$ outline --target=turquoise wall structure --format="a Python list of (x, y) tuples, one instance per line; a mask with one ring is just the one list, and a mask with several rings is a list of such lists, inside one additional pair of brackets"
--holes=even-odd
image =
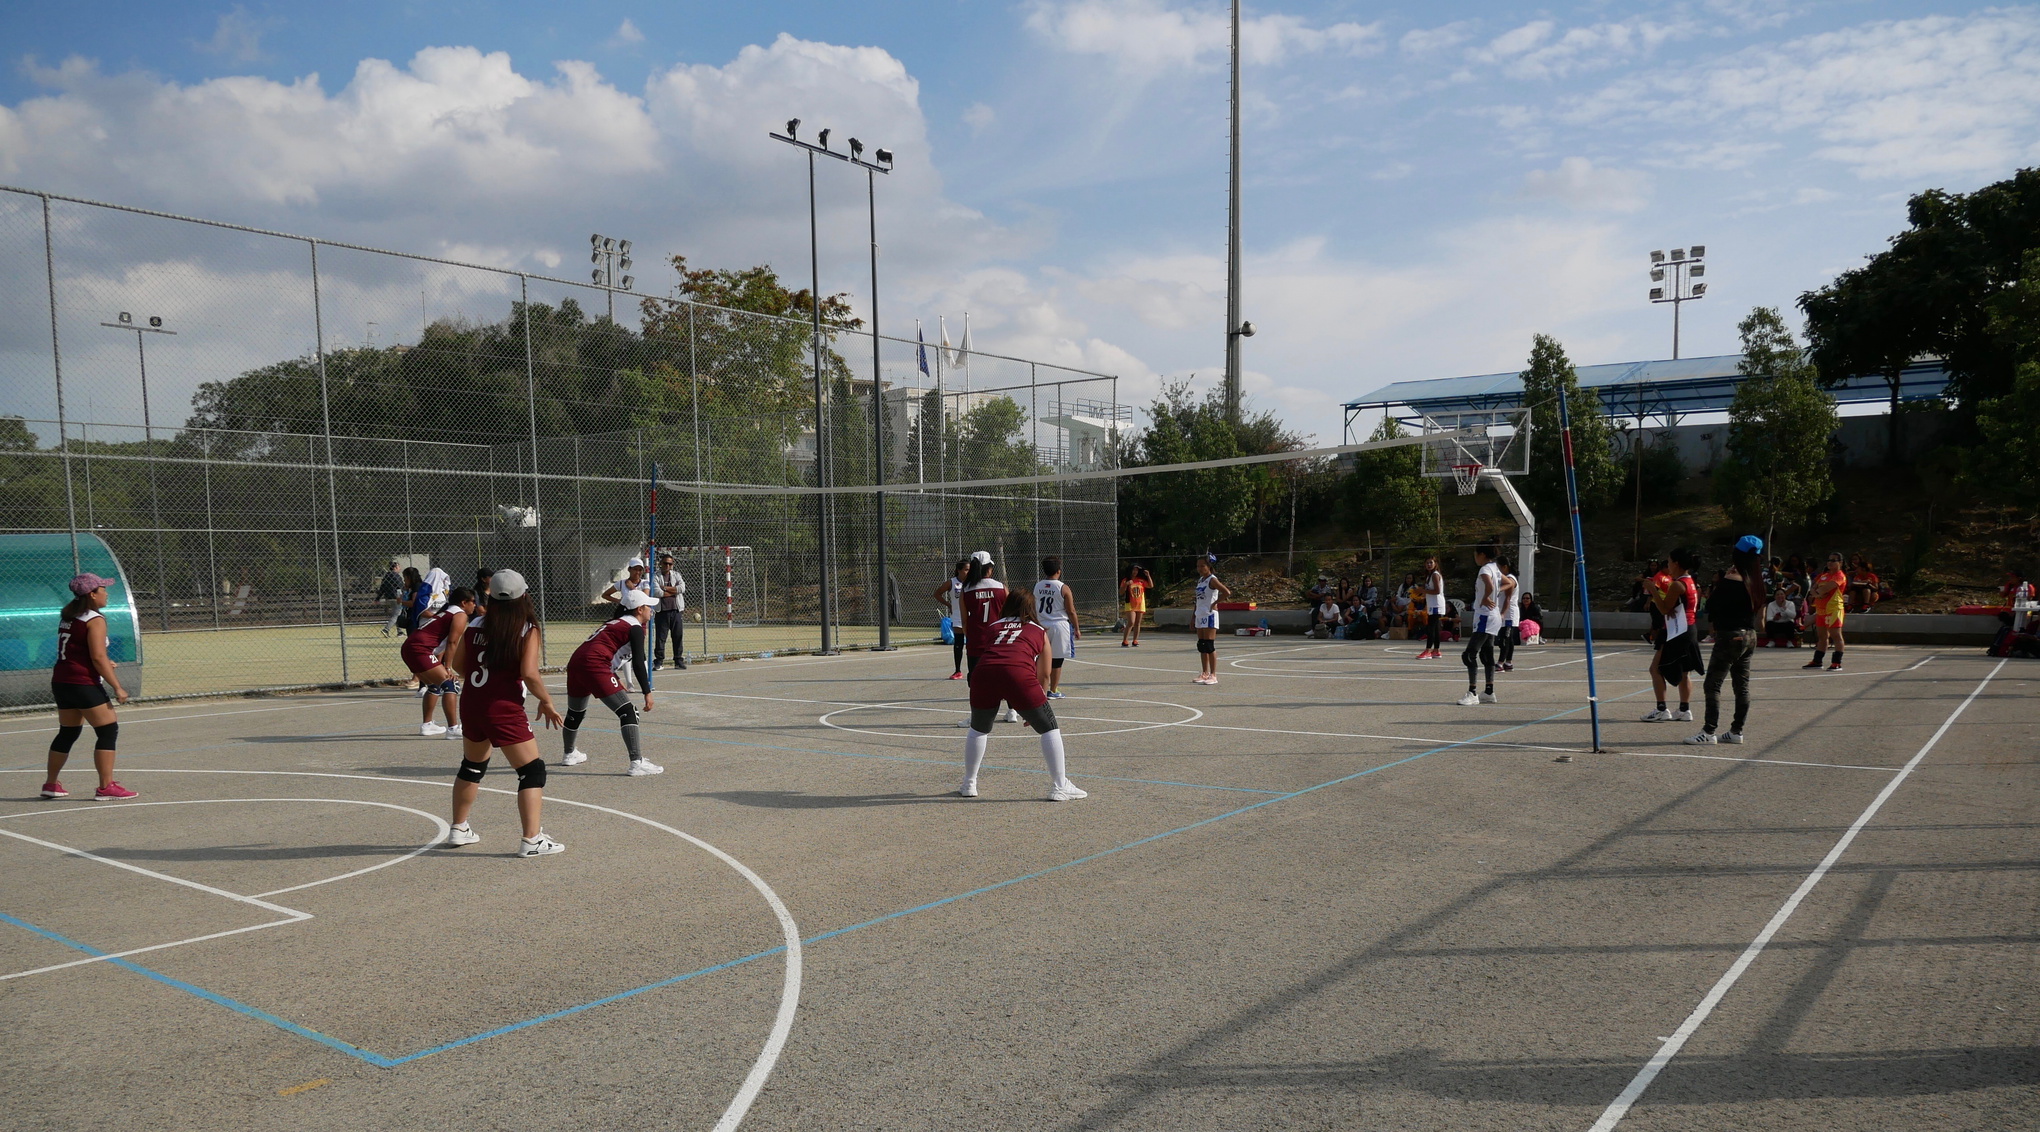
[(71, 533), (0, 533), (0, 707), (51, 703), (49, 677), (56, 658), (58, 617), (71, 597), (67, 582), (77, 573), (88, 572), (115, 580), (108, 588), (109, 603), (103, 611), (108, 623), (108, 651), (130, 696), (141, 696), (142, 651), (132, 590), (116, 556), (103, 538), (85, 531), (76, 534), (76, 560), (74, 564)]

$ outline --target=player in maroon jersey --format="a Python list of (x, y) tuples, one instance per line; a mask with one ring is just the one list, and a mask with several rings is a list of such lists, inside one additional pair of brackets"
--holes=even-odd
[(1049, 670), (1047, 634), (1034, 617), (1032, 596), (1026, 593), (1009, 594), (1001, 610), (1001, 618), (986, 625), (977, 661), (969, 675), (971, 713), (964, 751), (964, 778), (956, 793), (965, 798), (978, 796), (978, 773), (1002, 702), (1037, 731), (1050, 780), (1047, 799), (1060, 802), (1088, 796), (1067, 778), (1061, 732), (1044, 690)]
[[(987, 626), (1001, 617), (1008, 593), (1006, 587), (996, 579), (996, 568), (989, 552), (983, 550), (972, 553), (960, 596), (964, 615), (966, 670), (973, 670), (978, 662)], [(1009, 709), (1007, 722), (1020, 722), (1020, 715)], [(969, 726), (968, 720), (959, 721), (959, 726)]]
[(470, 845), (481, 839), (467, 822), (494, 749), (500, 749), (518, 776), (517, 803), (523, 836), (517, 855), (527, 857), (559, 853), (566, 848), (545, 834), (539, 821), (546, 770), (523, 707), (526, 688), (538, 699), (538, 711), (550, 727), (563, 723), (540, 676), (541, 632), (525, 580), (514, 570), (499, 570), (490, 579), (489, 601), (483, 616), (471, 620), (465, 634), (449, 648), (448, 665), (463, 676), (466, 690), (459, 709), (463, 729), (463, 760), (454, 785), (449, 846)]
[[(445, 606), (415, 627), (405, 638), (400, 650), (400, 655), (423, 691), (423, 718), (420, 735), (460, 739), (464, 735), (458, 716), (460, 684), (458, 677), (441, 662), (451, 643), (463, 636), (477, 608), (474, 591), (464, 587), (452, 590)], [(443, 725), (433, 723), (434, 710), (442, 708), (447, 722)]]
[(568, 710), (564, 722), (563, 765), (572, 766), (587, 762), (589, 757), (577, 749), (576, 738), (592, 697), (617, 714), (630, 761), (629, 776), (660, 775), (664, 768), (642, 757), (637, 709), (616, 671), (627, 663), (644, 694), (644, 712), (653, 710), (653, 694), (646, 659), (646, 624), (651, 621), (658, 599), (639, 589), (626, 589), (617, 594), (618, 615), (601, 626), (575, 650), (567, 665)]
[[(39, 793), (46, 800), (69, 796), (58, 777), (86, 723), (95, 730), (94, 761), (100, 784), (93, 800), (124, 800), (139, 796), (112, 779), (119, 727), (112, 700), (125, 704), (129, 698), (107, 653), (107, 619), (99, 612), (109, 603), (106, 587), (116, 581), (85, 572), (71, 579), (68, 586), (74, 597), (61, 610), (57, 638), (57, 656), (52, 672), (52, 693), (61, 724), (48, 752), (47, 778)], [(103, 681), (112, 688), (111, 701)]]

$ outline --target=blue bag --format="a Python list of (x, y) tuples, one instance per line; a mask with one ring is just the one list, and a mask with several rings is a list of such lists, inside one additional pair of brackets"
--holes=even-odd
[(943, 643), (953, 645), (956, 640), (956, 634), (951, 616), (945, 615), (940, 618), (940, 635)]

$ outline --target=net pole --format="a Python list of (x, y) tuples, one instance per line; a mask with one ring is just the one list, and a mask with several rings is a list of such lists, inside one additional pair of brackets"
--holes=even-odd
[(76, 515), (76, 503), (64, 399), (58, 309), (54, 278), (54, 260), (50, 200), (48, 194), (40, 194), (44, 233), (46, 278), (50, 317), (51, 347), (60, 446), (63, 456), (67, 525), (74, 574), (81, 572)]
[[(817, 486), (829, 487), (828, 455), (825, 440), (826, 429), (818, 239), (814, 154), (810, 150), (807, 155), (810, 206), (811, 270), (812, 358), (815, 407), (815, 461)], [(835, 652), (832, 630), (831, 557), (831, 528), (830, 501), (825, 497), (817, 500), (819, 654), (832, 656)]]
[(878, 287), (878, 247), (875, 216), (875, 172), (867, 166), (868, 211), (870, 236), (872, 296), (873, 402), (872, 417), (873, 433), (874, 481), (879, 487), (874, 496), (879, 635), (877, 648), (881, 651), (891, 651), (890, 614), (885, 484), (886, 480), (885, 415), (882, 388), (881, 342), (879, 330)]
[(1560, 421), (1565, 480), (1575, 553), (1575, 580), (1579, 622), (1583, 631), (1588, 692), (1588, 704), (1592, 733), (1592, 749), (1596, 754), (1602, 751), (1593, 637), (1588, 597), (1588, 576), (1581, 519), (1568, 400), (1562, 390), (1557, 398)]
[(331, 531), (331, 541), (336, 573), (336, 625), (338, 632), (342, 683), (349, 682), (349, 659), (345, 610), (345, 575), (341, 557), (339, 518), (334, 471), (334, 459), (328, 372), (323, 340), (323, 321), (317, 251), (318, 241), (309, 241), (316, 355), (320, 389), (321, 423), (325, 452), (325, 475)]

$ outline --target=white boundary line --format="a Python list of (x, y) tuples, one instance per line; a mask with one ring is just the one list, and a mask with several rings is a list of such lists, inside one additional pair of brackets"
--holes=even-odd
[[(1070, 733), (1075, 737), (1108, 735), (1191, 725), (1205, 716), (1201, 710), (1175, 703), (1116, 697), (1090, 696), (1070, 696), (1068, 700), (1082, 699), (1145, 704), (1153, 706), (1167, 706), (1191, 713), (1187, 720), (1155, 722), (1057, 714), (1058, 723), (1064, 719), (1082, 722), (1126, 723), (1135, 725), (1092, 732)], [(868, 729), (833, 722), (831, 717), (853, 711), (892, 708), (902, 710), (943, 713), (947, 715), (970, 715), (970, 709), (950, 706), (920, 706), (907, 702), (888, 702), (844, 707), (819, 716), (818, 721), (831, 728), (847, 732), (892, 737), (923, 738), (940, 738), (940, 733), (909, 733)], [(1029, 734), (992, 737), (995, 738), (1032, 738)]]
[[(286, 914), (285, 919), (115, 952), (0, 976), (2, 982), (25, 977), (300, 922), (316, 917), (310, 913), (269, 903), (262, 898), (351, 878), (407, 861), (443, 843), (449, 831), (447, 822), (433, 814), (398, 804), (352, 799), (312, 798), (251, 798), (243, 799), (201, 799), (132, 803), (121, 807), (250, 802), (289, 802), (332, 803), (373, 806), (411, 813), (425, 818), (437, 827), (433, 838), (418, 848), (378, 864), (309, 883), (247, 896), (107, 858), (84, 850), (31, 837), (0, 828), (0, 835), (25, 841), (162, 880)], [(69, 806), (55, 809), (26, 811), (0, 816), (0, 820), (55, 814), (110, 812), (101, 806)]]
[[(765, 900), (781, 927), (786, 962), (779, 1007), (758, 1058), (714, 1127), (714, 1132), (735, 1132), (771, 1074), (787, 1042), (797, 1010), (802, 983), (803, 951), (798, 927), (780, 896), (755, 872), (727, 852), (691, 834), (641, 815), (592, 803), (550, 796), (547, 802), (593, 810), (632, 820), (674, 835), (710, 853), (742, 876)], [(341, 779), (447, 790), (444, 780), (424, 780), (340, 773), (273, 770), (221, 770), (149, 767), (128, 769), (126, 773), (277, 775)], [(482, 791), (513, 797), (517, 791), (483, 786)], [(46, 773), (37, 767), (0, 771), (0, 773)], [(255, 899), (221, 891), (223, 895), (250, 901)], [(128, 868), (135, 868), (119, 862), (107, 861)]]
[(1816, 867), (1795, 890), (1682, 1023), (1591, 1126), (1588, 1132), (1611, 1132), (1674, 1056), (1678, 1053), (1771, 940), (1872, 819), (2007, 662), (2002, 658), (1945, 720), (1919, 750), (1881, 790)]

